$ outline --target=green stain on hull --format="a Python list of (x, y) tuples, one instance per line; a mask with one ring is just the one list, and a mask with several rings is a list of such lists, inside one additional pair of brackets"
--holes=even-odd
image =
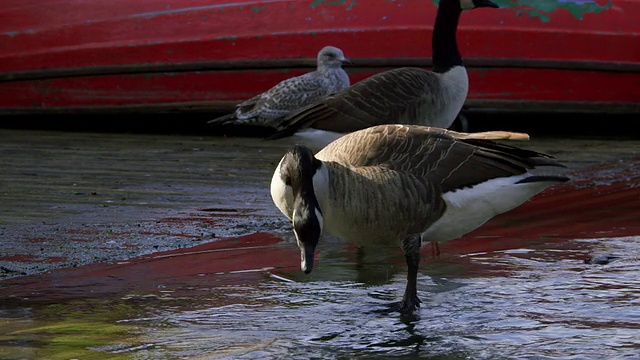
[(356, 1), (338, 0), (314, 0), (310, 5), (311, 8), (315, 8), (321, 5), (335, 6), (338, 5), (346, 5), (346, 10), (348, 11), (352, 9), (352, 7), (358, 4)]
[(561, 9), (568, 11), (577, 19), (581, 20), (585, 14), (592, 13), (599, 13), (608, 10), (611, 6), (613, 0), (609, 0), (606, 5), (600, 5), (594, 0), (493, 0), (502, 8), (518, 8), (520, 13), (529, 15), (531, 17), (538, 18), (542, 22), (549, 22), (553, 13)]
[(266, 8), (266, 6), (255, 6), (251, 7), (251, 9), (254, 13), (258, 13), (262, 10)]
[(570, 12), (573, 16), (579, 19), (582, 19), (582, 16), (586, 13), (599, 13), (608, 10), (612, 4), (611, 0), (609, 0), (606, 5), (601, 6), (596, 3), (575, 4), (569, 3), (564, 3), (564, 8)]
[(326, 1), (324, 0), (316, 0), (314, 1), (310, 4), (311, 8), (314, 8), (318, 6), (324, 2)]

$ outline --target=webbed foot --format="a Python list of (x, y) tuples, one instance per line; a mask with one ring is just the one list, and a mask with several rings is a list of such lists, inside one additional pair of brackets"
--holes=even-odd
[(418, 297), (414, 295), (415, 296), (408, 296), (404, 298), (403, 299), (399, 304), (399, 306), (398, 311), (402, 314), (407, 314), (415, 312), (420, 307), (421, 301)]

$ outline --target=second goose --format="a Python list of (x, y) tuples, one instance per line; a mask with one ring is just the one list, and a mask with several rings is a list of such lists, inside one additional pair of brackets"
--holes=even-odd
[(288, 115), (279, 125), (280, 130), (270, 137), (275, 139), (293, 135), (296, 131), (309, 127), (341, 134), (377, 125), (394, 123), (413, 124), (446, 128), (450, 127), (459, 113), (466, 99), (468, 91), (468, 77), (457, 44), (456, 33), (461, 11), (482, 7), (499, 7), (490, 0), (441, 0), (437, 11), (432, 38), (432, 49), (433, 67), (432, 71), (413, 67), (403, 67), (379, 73), (360, 81), (336, 94), (327, 97)]

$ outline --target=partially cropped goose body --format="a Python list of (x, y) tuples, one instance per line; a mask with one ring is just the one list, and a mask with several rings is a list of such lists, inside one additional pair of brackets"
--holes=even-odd
[(309, 73), (283, 80), (268, 90), (249, 99), (239, 104), (234, 112), (209, 121), (208, 124), (216, 126), (225, 125), (249, 125), (265, 127), (280, 128), (283, 117), (318, 100), (347, 88), (350, 84), (349, 76), (341, 66), (349, 61), (341, 49), (331, 46), (326, 46), (317, 53), (317, 69)]
[(331, 143), (315, 155), (306, 146), (296, 145), (286, 152), (275, 171), (271, 183), (272, 199), (281, 212), (292, 221), (295, 235), (301, 251), (301, 268), (306, 274), (312, 270), (314, 253), (321, 233), (325, 232), (360, 246), (370, 247), (399, 246), (404, 252), (408, 268), (407, 285), (401, 307), (402, 312), (412, 311), (419, 306), (416, 286), (420, 246), (427, 242), (441, 242), (457, 238), (479, 227), (496, 215), (511, 210), (552, 185), (569, 180), (557, 170), (564, 166), (544, 154), (497, 143), (492, 140), (513, 138), (522, 134), (504, 132), (460, 133), (442, 129), (411, 125), (380, 125), (348, 134)]
[(463, 10), (481, 7), (498, 7), (489, 0), (441, 0), (435, 20), (432, 38), (433, 70), (410, 67), (404, 67), (382, 72), (362, 80), (338, 93), (320, 100), (287, 116), (282, 122), (278, 131), (270, 137), (274, 139), (289, 136), (302, 129), (310, 127), (339, 135), (377, 125), (397, 123), (449, 128), (461, 111), (467, 96), (469, 85), (468, 76), (457, 45), (456, 34), (459, 19)]

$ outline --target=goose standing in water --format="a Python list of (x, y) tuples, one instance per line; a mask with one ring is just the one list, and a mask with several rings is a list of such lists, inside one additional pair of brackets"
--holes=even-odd
[(284, 80), (265, 92), (255, 96), (239, 104), (234, 112), (209, 121), (208, 124), (216, 126), (225, 125), (250, 125), (277, 128), (281, 128), (281, 121), (283, 117), (296, 110), (312, 103), (331, 94), (339, 92), (350, 85), (350, 80), (342, 65), (349, 62), (341, 49), (331, 46), (326, 46), (320, 50), (317, 56), (317, 69), (312, 72)]
[(413, 312), (419, 305), (416, 287), (420, 246), (427, 242), (441, 242), (457, 238), (479, 227), (496, 215), (511, 210), (552, 185), (570, 180), (556, 171), (558, 167), (565, 167), (547, 155), (498, 143), (491, 140), (514, 138), (525, 134), (504, 132), (464, 133), (415, 125), (394, 124), (375, 126), (348, 134), (331, 143), (315, 155), (307, 146), (297, 145), (287, 151), (276, 168), (271, 183), (271, 196), (278, 209), (292, 221), (294, 231), (301, 254), (301, 268), (306, 273), (311, 272), (314, 264), (314, 255), (321, 233), (328, 233), (362, 247), (381, 247), (398, 246), (403, 250), (408, 268), (406, 288), (400, 309), (402, 313)]
[(372, 126), (393, 123), (414, 124), (445, 128), (449, 128), (462, 108), (468, 93), (468, 76), (457, 45), (456, 34), (459, 19), (462, 11), (482, 7), (499, 7), (490, 0), (441, 0), (438, 9), (433, 29), (432, 46), (433, 71), (412, 67), (404, 67), (382, 72), (362, 80), (340, 92), (318, 101), (287, 116), (281, 124), (282, 128), (269, 138), (276, 139), (292, 135), (298, 130), (309, 127), (341, 134), (346, 133)]

